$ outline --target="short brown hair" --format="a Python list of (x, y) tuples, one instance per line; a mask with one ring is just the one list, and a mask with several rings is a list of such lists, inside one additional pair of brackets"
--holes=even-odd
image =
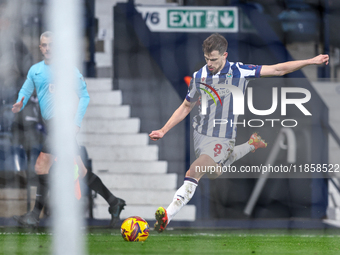
[(203, 52), (206, 53), (210, 53), (215, 50), (217, 50), (221, 56), (225, 51), (226, 53), (228, 46), (228, 41), (221, 35), (217, 33), (215, 33), (211, 35), (206, 39), (204, 41), (202, 47)]

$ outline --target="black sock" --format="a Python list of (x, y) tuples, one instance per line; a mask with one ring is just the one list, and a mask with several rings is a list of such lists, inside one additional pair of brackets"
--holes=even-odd
[(89, 188), (101, 195), (108, 203), (110, 205), (114, 205), (118, 203), (118, 199), (112, 194), (102, 182), (100, 178), (95, 174), (91, 172), (88, 171), (84, 178), (85, 183), (87, 184)]
[(45, 204), (48, 191), (48, 178), (49, 178), (48, 174), (43, 174), (45, 175), (38, 175), (38, 184), (37, 188), (35, 204), (34, 208), (32, 212), (34, 216), (37, 219), (39, 219), (40, 214)]

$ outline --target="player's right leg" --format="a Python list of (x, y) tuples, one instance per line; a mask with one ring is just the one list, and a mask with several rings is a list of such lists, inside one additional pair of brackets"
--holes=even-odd
[(47, 153), (41, 152), (38, 157), (35, 166), (35, 171), (38, 178), (38, 182), (35, 202), (33, 210), (23, 215), (19, 216), (13, 216), (14, 219), (21, 225), (25, 227), (37, 227), (39, 223), (39, 217), (43, 208), (45, 204), (49, 186), (48, 181), (48, 176), (49, 170), (53, 163), (54, 159), (53, 155)]

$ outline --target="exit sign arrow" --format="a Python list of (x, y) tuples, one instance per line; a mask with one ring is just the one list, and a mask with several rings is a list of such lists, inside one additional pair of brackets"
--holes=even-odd
[(228, 10), (227, 12), (223, 12), (223, 15), (220, 15), (220, 22), (224, 25), (222, 26), (229, 27), (231, 25), (234, 19), (234, 17), (230, 15), (229, 14)]

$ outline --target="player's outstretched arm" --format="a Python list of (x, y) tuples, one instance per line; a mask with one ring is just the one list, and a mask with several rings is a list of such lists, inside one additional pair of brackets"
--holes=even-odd
[(149, 135), (150, 139), (155, 141), (160, 139), (172, 128), (184, 119), (190, 112), (194, 106), (195, 106), (196, 102), (189, 102), (185, 98), (183, 102), (173, 114), (167, 122), (161, 129), (152, 131)]
[(302, 60), (290, 61), (273, 65), (263, 65), (260, 73), (261, 77), (280, 76), (296, 71), (306, 66), (311, 65), (319, 65), (324, 63), (327, 65), (329, 62), (329, 56), (326, 54), (322, 54), (310, 59)]
[(13, 113), (17, 113), (20, 112), (20, 111), (23, 106), (23, 102), (25, 98), (26, 97), (22, 97), (22, 98), (19, 102), (15, 103), (12, 107), (12, 111)]

